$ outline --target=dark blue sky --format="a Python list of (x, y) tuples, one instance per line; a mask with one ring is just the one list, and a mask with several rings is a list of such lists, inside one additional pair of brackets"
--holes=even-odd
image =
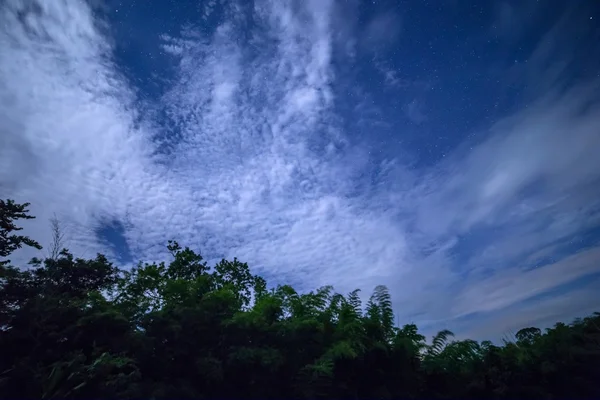
[(122, 265), (166, 258), (165, 241), (173, 238), (202, 252), (209, 260), (237, 256), (273, 283), (291, 283), (304, 290), (331, 283), (344, 293), (359, 286), (366, 295), (379, 283), (389, 285), (400, 320), (417, 322), (427, 333), (443, 327), (478, 338), (495, 338), (529, 324), (544, 326), (600, 309), (600, 246), (600, 53), (599, 5), (597, 1), (333, 1), (154, 1), (34, 2), (38, 7), (12, 0), (1, 7), (0, 43), (9, 55), (0, 62), (3, 136), (1, 158), (18, 167), (19, 174), (0, 173), (0, 181), (11, 197), (31, 202), (38, 219), (28, 228), (45, 238), (44, 216), (57, 212), (72, 228), (70, 244), (83, 255), (104, 251)]
[[(537, 86), (544, 84), (530, 81), (537, 71), (546, 69), (552, 58), (573, 57), (566, 79), (578, 81), (597, 77), (600, 61), (588, 53), (600, 39), (597, 26), (598, 8), (592, 0), (572, 3), (561, 1), (489, 1), (430, 1), (340, 1), (334, 19), (343, 31), (353, 29), (359, 50), (356, 57), (351, 59), (339, 49), (334, 63), (340, 74), (339, 90), (343, 95), (336, 99), (338, 109), (345, 115), (344, 126), (357, 142), (367, 141), (369, 146), (388, 157), (394, 157), (398, 151), (410, 151), (418, 165), (431, 166), (465, 142), (481, 140), (489, 126), (502, 117), (525, 106), (538, 95)], [(150, 6), (145, 2), (109, 1), (106, 11), (115, 40), (115, 56), (140, 97), (152, 100), (165, 93), (175, 73), (171, 60), (163, 53), (158, 36), (162, 34), (178, 35), (182, 26), (199, 24), (205, 3), (196, 1), (161, 1)], [(197, 27), (207, 37), (228, 18), (222, 6), (216, 4), (213, 15)], [(529, 65), (531, 55), (557, 24), (565, 25), (554, 36), (546, 57)], [(352, 118), (354, 109), (362, 100), (376, 108), (365, 122), (362, 115)], [(251, 1), (242, 7), (248, 18), (248, 28), (252, 30)], [(356, 93), (352, 82), (362, 82), (364, 92)]]

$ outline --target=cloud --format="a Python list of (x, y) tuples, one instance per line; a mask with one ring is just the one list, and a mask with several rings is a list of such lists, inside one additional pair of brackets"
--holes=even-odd
[(82, 251), (100, 249), (93, 237), (92, 228), (95, 219), (119, 207), (119, 192), (131, 184), (136, 185), (147, 173), (145, 160), (151, 149), (134, 127), (133, 96), (111, 64), (109, 43), (100, 32), (99, 23), (93, 19), (91, 10), (83, 4), (70, 2), (27, 2), (7, 1), (0, 9), (2, 24), (0, 46), (7, 55), (0, 62), (0, 78), (2, 110), (0, 116), (3, 125), (1, 159), (9, 161), (1, 175), (2, 187), (8, 189), (6, 194), (32, 203), (32, 211), (39, 219), (27, 225), (35, 228), (35, 235), (43, 244), (49, 240), (49, 227), (46, 221), (54, 212), (67, 219), (74, 235), (72, 242)]
[(490, 29), (492, 35), (501, 39), (511, 41), (516, 40), (527, 31), (529, 27), (539, 20), (543, 15), (539, 12), (540, 6), (538, 1), (528, 0), (517, 2), (508, 1), (504, 0), (493, 4), (493, 16)]
[(399, 77), (398, 71), (381, 67), (379, 67), (381, 73), (383, 74), (385, 83), (390, 86), (396, 88), (406, 88), (412, 86), (413, 83), (411, 81)]
[(514, 334), (523, 328), (534, 326), (544, 329), (552, 327), (558, 320), (568, 324), (576, 318), (582, 318), (598, 311), (599, 305), (596, 286), (598, 283), (597, 278), (572, 290), (552, 294), (552, 296), (539, 296), (524, 303), (519, 303), (518, 307), (512, 306), (484, 316), (476, 320), (455, 321), (454, 326), (458, 339), (471, 338), (478, 340), (492, 340), (499, 343), (502, 339), (514, 339)]
[[(598, 82), (589, 82), (565, 92), (548, 94), (522, 111), (498, 122), (490, 130), (491, 136), (483, 142), (456, 153), (442, 164), (425, 182), (423, 190), (428, 193), (422, 211), (418, 214), (419, 224), (431, 234), (462, 233), (479, 223), (498, 224), (509, 216), (511, 222), (562, 204), (572, 209), (574, 202), (581, 206), (593, 208), (596, 202), (589, 190), (591, 184), (598, 179), (598, 161), (593, 149), (600, 144), (600, 137), (595, 134), (600, 123), (597, 113), (599, 105), (595, 93)], [(443, 182), (442, 186), (431, 192), (431, 185)]]
[(421, 102), (416, 99), (414, 99), (404, 107), (404, 112), (406, 117), (413, 123), (419, 125), (426, 121), (427, 117), (423, 110), (423, 106)]
[[(69, 226), (70, 244), (76, 255), (87, 256), (102, 250), (118, 261), (120, 252), (96, 235), (110, 222), (118, 227), (132, 260), (164, 260), (164, 241), (172, 238), (201, 251), (209, 259), (238, 256), (273, 282), (291, 282), (303, 290), (330, 283), (343, 293), (360, 286), (367, 293), (378, 283), (389, 285), (401, 317), (434, 324), (475, 313), (494, 312), (594, 271), (594, 249), (527, 272), (523, 260), (532, 254), (598, 224), (599, 137), (598, 82), (592, 80), (546, 90), (525, 106), (482, 132), (477, 142), (465, 142), (435, 166), (417, 169), (407, 158), (383, 159), (369, 153), (369, 148), (345, 130), (346, 118), (337, 107), (345, 93), (358, 93), (354, 109), (357, 119), (368, 120), (376, 107), (367, 106), (368, 90), (361, 82), (343, 88), (335, 57), (354, 57), (335, 52), (341, 43), (333, 1), (297, 2), (257, 1), (255, 5), (210, 3), (204, 16), (223, 15), (218, 25), (182, 25), (181, 32), (156, 35), (173, 68), (163, 92), (151, 99), (138, 94), (144, 91), (123, 75), (123, 66), (116, 62), (108, 24), (83, 1), (24, 2), (9, 0), (0, 7), (0, 47), (7, 56), (0, 58), (0, 195), (30, 202), (37, 220), (25, 222), (26, 232), (43, 243), (49, 243), (50, 231), (47, 221), (54, 211)], [(379, 40), (392, 20), (381, 15), (366, 28)], [(415, 121), (424, 121), (417, 103), (409, 113)], [(24, 249), (18, 256), (25, 260), (34, 253)]]
[[(204, 197), (197, 200), (202, 226), (211, 238), (203, 245), (228, 256), (237, 256), (251, 261), (259, 271), (282, 279), (300, 281), (299, 277), (306, 275), (299, 284), (306, 287), (338, 281), (341, 290), (352, 290), (358, 273), (373, 286), (382, 274), (388, 274), (394, 256), (399, 259), (403, 251), (403, 234), (382, 216), (367, 209), (360, 199), (348, 198), (360, 166), (361, 150), (348, 148), (339, 129), (334, 108), (335, 97), (331, 87), (335, 74), (331, 66), (332, 34), (330, 30), (331, 6), (324, 2), (317, 2), (296, 14), (276, 3), (259, 9), (255, 18), (270, 24), (270, 32), (278, 32), (277, 41), (271, 41), (259, 31), (253, 39), (261, 44), (261, 53), (254, 62), (242, 57), (243, 50), (233, 41), (240, 33), (233, 24), (218, 27), (210, 44), (194, 43), (178, 61), (180, 80), (166, 96), (170, 114), (175, 121), (187, 121), (181, 127), (184, 137), (176, 151), (180, 160), (175, 167), (180, 180)], [(225, 84), (233, 90), (234, 95), (217, 104), (214, 89)], [(374, 232), (388, 230), (393, 243), (378, 242)], [(196, 31), (184, 32), (180, 45), (190, 43)], [(203, 178), (199, 181), (195, 175), (202, 170)], [(358, 266), (367, 263), (371, 265), (367, 270)], [(201, 83), (202, 88), (194, 86), (189, 82)], [(216, 204), (210, 204), (212, 197), (217, 199)], [(306, 28), (307, 21), (313, 28)]]
[[(533, 252), (599, 225), (598, 179), (599, 162), (592, 149), (599, 146), (600, 115), (593, 82), (563, 92), (548, 94), (522, 111), (503, 119), (491, 127), (488, 138), (457, 151), (422, 178), (421, 183), (407, 199), (407, 207), (412, 205), (414, 212), (408, 248), (422, 249), (425, 253), (444, 248), (434, 267), (430, 266), (422, 274), (446, 272), (443, 279), (435, 279), (435, 294), (430, 297), (441, 302), (429, 311), (434, 319), (444, 316), (456, 317), (472, 313), (489, 312), (514, 304), (556, 286), (597, 271), (598, 254), (593, 250), (585, 260), (578, 256), (528, 272), (523, 269), (530, 266), (522, 261)], [(423, 279), (418, 276), (414, 280), (419, 282)]]
[(363, 31), (360, 39), (361, 46), (364, 51), (380, 51), (386, 49), (396, 42), (401, 32), (402, 26), (401, 18), (394, 11), (390, 11), (377, 14), (370, 19)]
[(580, 277), (598, 272), (598, 263), (600, 259), (600, 248), (593, 248), (562, 259), (555, 263), (527, 271), (521, 271), (514, 268), (500, 272), (489, 278), (480, 280), (477, 284), (467, 288), (459, 295), (454, 304), (453, 315), (460, 316), (476, 312), (494, 311), (543, 293), (560, 285), (568, 283)]
[[(94, 234), (104, 220), (123, 221), (128, 230), (124, 234), (133, 257), (147, 259), (164, 257), (162, 242), (171, 237), (200, 249), (211, 257), (244, 255), (259, 270), (271, 273), (284, 269), (287, 276), (309, 273), (305, 286), (330, 282), (345, 250), (349, 270), (344, 289), (352, 289), (357, 275), (378, 277), (392, 265), (391, 257), (402, 252), (402, 234), (388, 221), (345, 197), (352, 189), (352, 178), (359, 172), (342, 151), (345, 140), (336, 127), (332, 88), (330, 6), (327, 2), (312, 2), (297, 15), (281, 4), (264, 2), (256, 8), (254, 17), (269, 27), (268, 32), (256, 32), (254, 39), (264, 45), (261, 54), (247, 55), (237, 40), (242, 33), (234, 21), (226, 21), (205, 39), (193, 28), (184, 29), (180, 38), (163, 37), (164, 45), (178, 67), (171, 89), (151, 108), (164, 108), (178, 135), (171, 145), (173, 157), (164, 164), (155, 138), (161, 121), (144, 120), (142, 104), (136, 99), (132, 88), (110, 56), (110, 40), (102, 35), (87, 5), (70, 3), (40, 4), (39, 10), (20, 20), (24, 5), (11, 1), (3, 10), (3, 45), (11, 51), (11, 61), (2, 63), (3, 93), (19, 97), (8, 102), (1, 119), (13, 125), (3, 137), (11, 145), (3, 147), (3, 159), (29, 159), (28, 165), (40, 165), (27, 176), (3, 173), (2, 181), (19, 200), (32, 202), (32, 211), (39, 218), (28, 226), (43, 243), (49, 240), (44, 220), (55, 211), (73, 227), (73, 249), (78, 255), (108, 250)], [(374, 232), (383, 230), (389, 233), (394, 245), (378, 244)], [(33, 26), (51, 35), (29, 35)], [(371, 269), (357, 270), (358, 263), (375, 265)], [(335, 264), (330, 268), (321, 268), (315, 260)], [(283, 261), (281, 248), (287, 248), (288, 259)], [(357, 242), (364, 254), (357, 254)]]

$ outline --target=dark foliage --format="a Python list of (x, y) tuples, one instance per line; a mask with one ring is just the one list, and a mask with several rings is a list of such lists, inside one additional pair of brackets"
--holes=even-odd
[[(155, 399), (298, 398), (379, 399), (416, 398), (532, 398), (549, 399), (600, 398), (600, 313), (543, 331), (530, 327), (517, 332), (515, 341), (499, 346), (484, 342), (454, 340), (451, 331), (441, 331), (427, 344), (415, 325), (394, 328), (390, 295), (384, 286), (377, 287), (363, 311), (357, 290), (345, 296), (327, 286), (303, 295), (286, 285), (268, 290), (264, 279), (251, 274), (246, 263), (223, 260), (211, 269), (198, 254), (171, 241), (168, 247), (174, 259), (168, 264), (141, 264), (128, 271), (118, 270), (102, 254), (91, 260), (76, 259), (65, 249), (57, 258), (33, 261), (28, 269), (19, 269), (4, 263), (0, 268), (0, 398), (13, 399), (101, 399), (134, 398)], [(24, 236), (9, 236), (18, 218), (28, 218), (25, 205), (1, 202), (1, 255), (5, 257), (22, 244), (40, 246)]]
[[(13, 221), (20, 219), (31, 219), (36, 218), (28, 214), (28, 209), (29, 203), (18, 204), (11, 200), (4, 201), (0, 199), (0, 257), (5, 258), (17, 249), (25, 245), (41, 249), (41, 246), (35, 241), (25, 236), (13, 234), (13, 232), (23, 230), (15, 225)], [(9, 264), (10, 260), (0, 261), (0, 266)]]

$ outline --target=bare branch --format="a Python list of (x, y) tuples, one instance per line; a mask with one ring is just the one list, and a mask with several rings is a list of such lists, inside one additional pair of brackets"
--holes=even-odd
[(49, 259), (56, 260), (64, 247), (65, 249), (65, 235), (60, 222), (55, 213), (51, 219), (50, 217), (50, 222), (52, 233), (52, 242), (49, 248)]

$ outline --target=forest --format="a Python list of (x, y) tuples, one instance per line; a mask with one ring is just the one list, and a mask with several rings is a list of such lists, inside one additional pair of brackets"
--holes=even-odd
[(340, 295), (330, 285), (302, 294), (285, 284), (270, 288), (262, 277), (252, 274), (247, 264), (235, 259), (209, 266), (199, 254), (170, 240), (167, 247), (172, 256), (168, 263), (141, 263), (129, 270), (119, 269), (100, 253), (93, 259), (78, 259), (66, 249), (52, 252), (43, 260), (33, 258), (28, 266), (13, 266), (8, 257), (21, 246), (41, 247), (34, 239), (20, 234), (19, 219), (30, 219), (28, 205), (0, 199), (0, 399), (239, 399), (243, 398), (310, 399), (399, 399), (403, 398), (472, 399), (534, 398), (539, 399), (600, 398), (600, 312), (568, 324), (558, 323), (551, 329), (525, 328), (501, 344), (454, 339), (453, 333), (444, 329), (432, 338), (423, 337), (414, 324), (397, 327), (390, 294), (384, 285), (376, 287), (369, 300), (362, 305), (359, 290)]

